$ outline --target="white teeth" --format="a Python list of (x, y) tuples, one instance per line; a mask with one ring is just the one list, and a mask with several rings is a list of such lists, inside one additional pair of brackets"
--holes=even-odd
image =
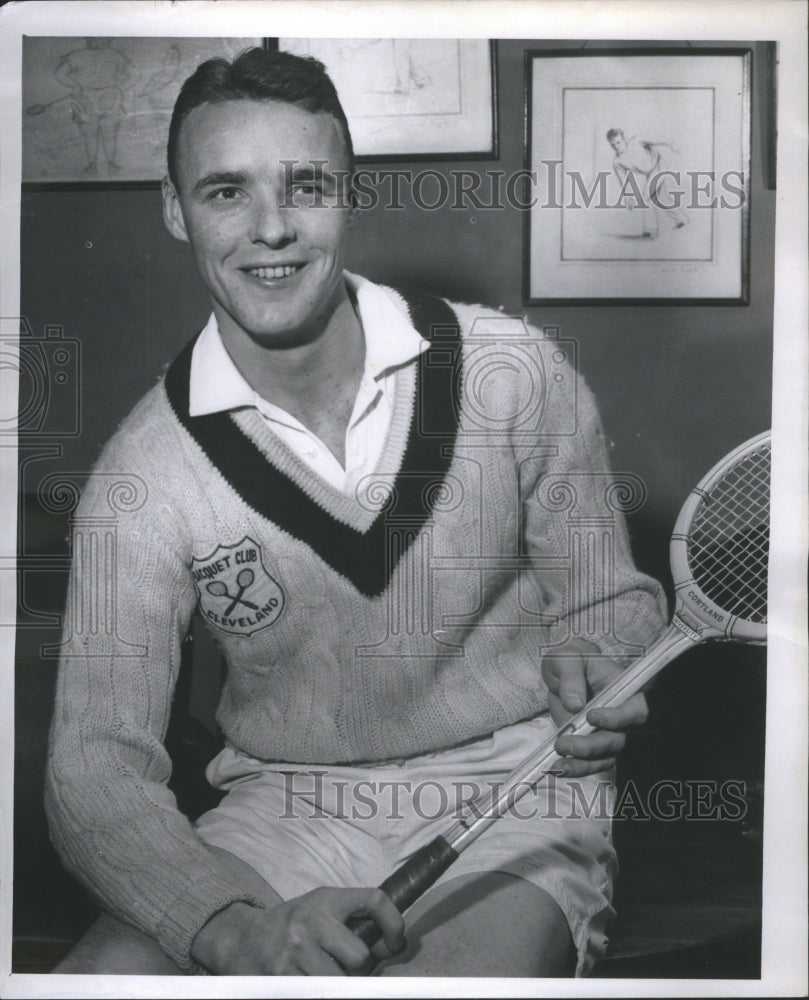
[(290, 276), (296, 272), (299, 268), (298, 266), (279, 266), (275, 267), (262, 267), (250, 269), (250, 274), (262, 279), (277, 279)]

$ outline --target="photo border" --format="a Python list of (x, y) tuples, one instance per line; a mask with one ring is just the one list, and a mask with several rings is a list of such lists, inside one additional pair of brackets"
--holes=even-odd
[[(805, 554), (807, 538), (806, 449), (807, 294), (806, 171), (806, 8), (789, 0), (718, 0), (708, 5), (681, 0), (661, 4), (660, 0), (618, 0), (572, 5), (536, 0), (520, 6), (508, 25), (502, 13), (507, 4), (489, 5), (493, 33), (516, 38), (577, 39), (583, 30), (601, 40), (699, 35), (725, 40), (778, 38), (782, 87), (779, 113), (779, 200), (776, 225), (774, 452), (773, 573), (780, 605), (768, 656), (764, 933), (761, 979), (618, 979), (606, 981), (423, 979), (417, 991), (435, 991), (435, 995), (542, 996), (806, 996), (806, 735), (807, 655)], [(79, 35), (89, 19), (103, 19), (109, 33), (120, 33), (121, 15), (130, 17), (137, 33), (161, 5), (170, 29), (181, 16), (196, 23), (185, 34), (198, 34), (200, 14), (215, 35), (250, 16), (230, 2), (174, 4), (72, 4), (58, 1), (47, 5), (14, 4), (4, 8), (0, 51), (4, 54), (6, 83), (11, 82), (3, 112), (2, 216), (8, 239), (0, 264), (4, 315), (14, 315), (19, 306), (19, 93), (13, 91), (19, 76), (19, 29), (43, 14), (61, 20)], [(84, 996), (200, 997), (269, 996), (378, 995), (382, 983), (348, 980), (229, 978), (166, 979), (162, 977), (9, 975), (11, 870), (6, 851), (0, 857), (0, 979), (5, 997)], [(275, 0), (270, 17), (287, 28), (322, 11), (324, 31), (357, 30), (351, 16), (366, 14), (369, 27), (401, 34), (407, 31), (413, 12), (394, 0), (388, 5), (329, 5), (319, 0)], [(13, 546), (15, 531), (16, 454), (11, 447), (1, 456), (5, 499), (3, 541)], [(0, 739), (4, 807), (0, 839), (10, 843), (13, 721)], [(0, 675), (0, 693), (8, 717), (13, 709), (13, 677), (5, 668)], [(490, 29), (481, 12), (464, 4), (465, 28), (482, 33)], [(14, 581), (0, 580), (0, 604), (14, 608)], [(459, 31), (451, 0), (444, 0), (446, 31)], [(387, 980), (387, 995), (412, 995), (414, 987)], [(13, 638), (3, 630), (3, 667), (13, 655)], [(13, 373), (3, 385), (15, 393)]]

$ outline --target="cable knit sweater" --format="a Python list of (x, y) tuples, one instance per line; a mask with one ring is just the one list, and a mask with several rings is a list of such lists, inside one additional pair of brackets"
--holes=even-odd
[(166, 787), (171, 765), (163, 746), (183, 637), (196, 607), (216, 637), (229, 668), (216, 715), (228, 743), (251, 757), (302, 762), (373, 761), (443, 748), (539, 713), (548, 705), (539, 665), (544, 652), (573, 635), (588, 639), (618, 660), (636, 654), (658, 634), (665, 608), (660, 587), (633, 567), (620, 507), (633, 501), (630, 486), (612, 482), (592, 396), (565, 357), (569, 346), (491, 310), (386, 290), (431, 345), (421, 359), (399, 372), (391, 427), (378, 470), (350, 497), (330, 487), (278, 440), (252, 408), (194, 418), (187, 415), (191, 344), (109, 441), (85, 490), (75, 519), (74, 558), (52, 734), (46, 798), (52, 836), (66, 863), (107, 909), (155, 937), (181, 968), (193, 968), (189, 949), (196, 933), (216, 911), (251, 894), (217, 869)]

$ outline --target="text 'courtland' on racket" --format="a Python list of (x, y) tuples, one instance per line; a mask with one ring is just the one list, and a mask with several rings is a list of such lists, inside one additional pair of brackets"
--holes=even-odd
[[(670, 544), (671, 571), (675, 587), (676, 606), (671, 624), (650, 649), (600, 692), (576, 715), (511, 773), (498, 791), (467, 806), (461, 818), (445, 833), (417, 852), (380, 885), (401, 912), (409, 908), (448, 868), (464, 849), (531, 789), (556, 769), (561, 759), (553, 747), (560, 735), (585, 735), (596, 730), (586, 719), (591, 710), (618, 706), (650, 682), (662, 668), (691, 646), (711, 639), (759, 643), (766, 642), (771, 434), (767, 431), (741, 445), (715, 465), (689, 495), (678, 516)], [(370, 947), (380, 939), (379, 930), (370, 918), (349, 919), (348, 925)]]

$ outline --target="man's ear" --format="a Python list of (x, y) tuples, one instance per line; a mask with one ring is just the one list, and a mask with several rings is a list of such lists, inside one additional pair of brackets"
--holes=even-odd
[(349, 175), (347, 188), (348, 192), (348, 227), (351, 228), (358, 222), (360, 214), (357, 192), (355, 185), (356, 174), (353, 170), (350, 176)]
[(163, 216), (165, 225), (169, 233), (178, 240), (185, 242), (189, 242), (188, 236), (177, 191), (169, 178), (165, 176), (162, 182)]

